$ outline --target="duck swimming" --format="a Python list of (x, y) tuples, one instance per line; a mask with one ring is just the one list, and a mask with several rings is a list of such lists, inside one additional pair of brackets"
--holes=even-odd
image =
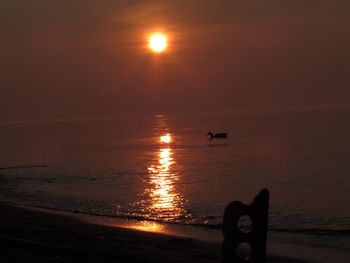
[(227, 139), (228, 136), (227, 133), (219, 133), (213, 134), (212, 132), (208, 132), (207, 136), (208, 140), (213, 140), (214, 138), (217, 139)]

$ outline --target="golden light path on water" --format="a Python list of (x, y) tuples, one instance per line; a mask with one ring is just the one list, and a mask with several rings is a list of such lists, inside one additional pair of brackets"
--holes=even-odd
[(168, 130), (165, 115), (157, 115), (155, 130), (158, 135), (154, 138), (153, 144), (160, 146), (154, 151), (152, 160), (147, 167), (147, 175), (143, 181), (145, 189), (140, 196), (140, 200), (132, 204), (136, 207), (135, 216), (141, 215), (148, 220), (134, 221), (129, 223), (128, 228), (150, 232), (166, 232), (167, 227), (163, 222), (179, 222), (192, 216), (185, 208), (185, 199), (181, 194), (177, 186), (182, 177), (175, 171), (176, 162), (173, 150), (171, 146), (174, 141), (174, 137), (171, 133), (165, 132)]
[(149, 206), (147, 207), (147, 211), (151, 218), (166, 221), (175, 221), (184, 214), (182, 198), (175, 186), (175, 182), (179, 179), (177, 174), (172, 169), (172, 167), (175, 163), (172, 150), (169, 145), (172, 141), (172, 136), (168, 133), (159, 137), (160, 142), (163, 147), (158, 152), (158, 164), (152, 164), (148, 167), (150, 188), (146, 190), (150, 198), (149, 201)]

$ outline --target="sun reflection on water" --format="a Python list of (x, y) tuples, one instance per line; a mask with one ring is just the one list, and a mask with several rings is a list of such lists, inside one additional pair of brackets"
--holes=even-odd
[(140, 193), (136, 202), (131, 203), (132, 211), (132, 216), (153, 220), (151, 223), (136, 224), (133, 228), (144, 231), (163, 231), (162, 227), (162, 223), (153, 223), (157, 221), (168, 222), (187, 222), (192, 219), (192, 215), (186, 208), (186, 200), (179, 189), (179, 184), (181, 181), (182, 175), (177, 172), (179, 164), (176, 163), (175, 155), (171, 145), (174, 143), (174, 136), (169, 132), (165, 115), (160, 115), (156, 117), (156, 125), (153, 129), (157, 135), (153, 140), (153, 145), (159, 146), (152, 154), (151, 160), (147, 167), (147, 173), (143, 180), (144, 191)]
[(167, 134), (160, 136), (161, 147), (156, 153), (156, 163), (149, 165), (148, 170), (149, 177), (146, 182), (149, 186), (145, 191), (147, 198), (146, 203), (146, 207), (144, 207), (144, 211), (149, 218), (165, 221), (169, 221), (174, 222), (185, 216), (186, 212), (184, 208), (184, 201), (175, 184), (179, 180), (179, 176), (173, 169), (173, 165), (175, 165), (175, 160), (173, 151), (170, 146), (170, 145), (173, 140), (172, 134), (167, 133)]
[(150, 180), (152, 187), (150, 195), (152, 201), (150, 209), (153, 210), (160, 210), (157, 212), (165, 212), (161, 210), (173, 210), (176, 206), (178, 196), (176, 192), (173, 185), (175, 177), (173, 173), (170, 172), (170, 168), (174, 161), (172, 157), (172, 153), (170, 147), (165, 149), (161, 149), (159, 153), (159, 165), (151, 165), (149, 168), (150, 176)]
[(160, 140), (161, 142), (169, 144), (171, 141), (172, 143), (172, 138), (170, 134), (168, 132), (167, 134), (160, 137)]

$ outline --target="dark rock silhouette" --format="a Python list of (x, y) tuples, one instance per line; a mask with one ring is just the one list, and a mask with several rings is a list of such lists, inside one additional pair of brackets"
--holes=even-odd
[(223, 230), (224, 240), (222, 245), (223, 255), (223, 262), (226, 263), (240, 263), (238, 262), (264, 263), (266, 255), (267, 226), (268, 220), (269, 194), (268, 189), (263, 189), (255, 198), (251, 205), (245, 205), (238, 201), (234, 201), (227, 206), (224, 212), (223, 221)]

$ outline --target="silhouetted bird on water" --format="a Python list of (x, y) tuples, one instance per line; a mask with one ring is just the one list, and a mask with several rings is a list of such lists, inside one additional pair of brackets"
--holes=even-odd
[(218, 133), (214, 134), (211, 132), (210, 131), (207, 135), (208, 140), (213, 140), (214, 138), (217, 139), (226, 139), (228, 137), (227, 133)]

